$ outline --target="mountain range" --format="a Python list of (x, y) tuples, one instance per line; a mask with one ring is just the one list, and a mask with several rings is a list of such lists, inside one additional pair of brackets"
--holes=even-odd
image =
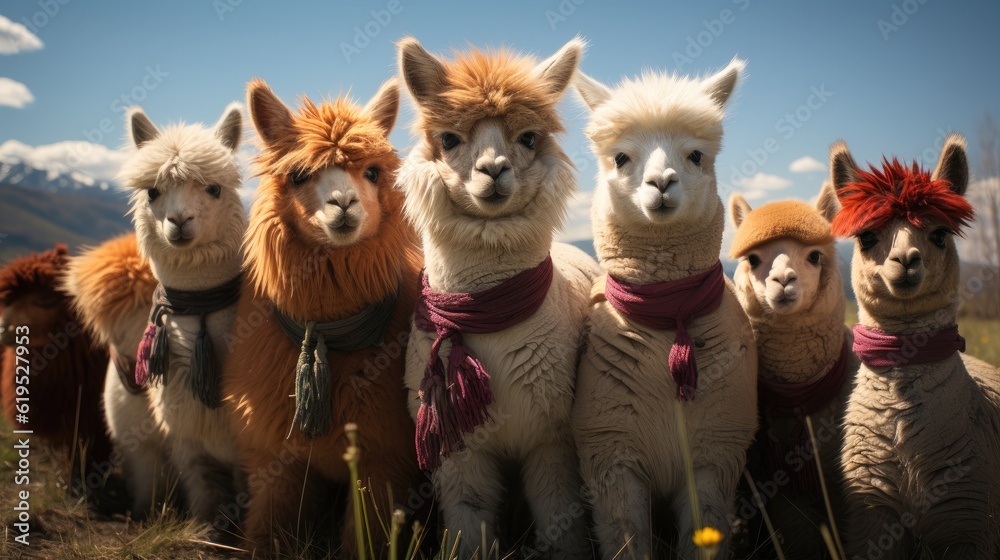
[(126, 215), (128, 207), (128, 195), (119, 191), (113, 184), (79, 172), (36, 168), (18, 159), (0, 159), (0, 259), (0, 264), (27, 253), (46, 250), (58, 243), (65, 243), (73, 249), (96, 244), (112, 236), (131, 230), (131, 221)]

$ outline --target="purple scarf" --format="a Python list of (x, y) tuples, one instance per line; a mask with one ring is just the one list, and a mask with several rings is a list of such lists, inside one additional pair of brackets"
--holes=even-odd
[[(765, 435), (764, 444), (766, 448), (764, 459), (769, 476), (776, 472), (789, 469), (787, 455), (798, 448), (807, 449), (808, 431), (804, 418), (823, 409), (837, 397), (847, 377), (847, 365), (851, 354), (849, 345), (845, 339), (838, 360), (826, 374), (818, 380), (807, 383), (785, 383), (758, 378), (758, 396)], [(813, 498), (819, 496), (820, 487), (816, 470), (813, 465), (806, 465), (796, 472), (791, 473), (788, 492)], [(777, 417), (796, 417), (797, 421), (793, 429), (791, 446), (787, 446), (775, 439), (769, 437), (768, 433), (772, 419)]]
[(678, 396), (688, 401), (693, 400), (697, 383), (697, 367), (693, 349), (693, 342), (687, 332), (686, 324), (696, 318), (715, 311), (721, 305), (725, 284), (721, 262), (717, 261), (715, 265), (704, 272), (677, 280), (645, 285), (621, 283), (608, 274), (605, 287), (605, 297), (612, 306), (626, 317), (644, 326), (657, 329), (676, 330), (675, 339), (669, 353), (668, 363), (671, 376), (678, 387)]
[(888, 333), (879, 329), (865, 327), (857, 323), (853, 329), (854, 335), (853, 349), (862, 362), (871, 367), (893, 367), (942, 361), (958, 351), (965, 352), (965, 339), (959, 335), (957, 325), (937, 331), (900, 335)]
[[(421, 274), (421, 292), (416, 303), (414, 323), (419, 330), (436, 333), (427, 367), (419, 389), (420, 406), (417, 419), (416, 446), (418, 461), (422, 469), (433, 470), (440, 466), (440, 458), (464, 447), (463, 433), (472, 431), (490, 418), (486, 407), (494, 401), (489, 385), (490, 378), (479, 359), (463, 345), (463, 333), (484, 334), (502, 331), (531, 317), (542, 306), (553, 277), (553, 259), (549, 256), (536, 267), (522, 272), (494, 287), (477, 293), (439, 293), (431, 289), (425, 275)], [(447, 371), (438, 353), (445, 339), (452, 341)]]

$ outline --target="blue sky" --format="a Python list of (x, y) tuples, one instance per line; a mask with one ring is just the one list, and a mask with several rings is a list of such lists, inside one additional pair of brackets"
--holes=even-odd
[[(25, 26), (42, 42), (43, 48), (0, 56), (0, 76), (24, 84), (33, 100), (20, 107), (4, 106), (0, 87), (0, 142), (14, 139), (33, 148), (64, 141), (90, 141), (115, 149), (123, 142), (123, 107), (137, 101), (157, 124), (177, 120), (214, 122), (228, 102), (243, 99), (245, 83), (254, 76), (264, 78), (287, 103), (301, 94), (318, 97), (348, 92), (363, 102), (394, 72), (394, 41), (405, 35), (414, 35), (433, 53), (473, 45), (505, 45), (546, 57), (576, 34), (590, 42), (581, 68), (608, 84), (648, 69), (703, 73), (724, 66), (735, 54), (748, 60), (747, 75), (730, 107), (723, 151), (716, 164), (721, 192), (748, 192), (754, 204), (779, 198), (815, 196), (826, 171), (792, 172), (791, 163), (808, 156), (825, 165), (827, 146), (839, 137), (847, 140), (858, 160), (875, 160), (885, 153), (933, 159), (944, 132), (959, 131), (970, 137), (972, 162), (977, 161), (976, 132), (985, 112), (1000, 118), (1000, 47), (996, 41), (1000, 2), (945, 2), (941, 0), (790, 1), (724, 0), (709, 2), (603, 2), (595, 0), (472, 2), (401, 0), (365, 2), (267, 2), (248, 0), (149, 2), (43, 0), (3, 3), (0, 15)], [(581, 192), (592, 191), (595, 168), (582, 132), (587, 114), (572, 92), (561, 106), (567, 129), (563, 145), (579, 167)], [(408, 107), (391, 139), (403, 154), (410, 144)]]

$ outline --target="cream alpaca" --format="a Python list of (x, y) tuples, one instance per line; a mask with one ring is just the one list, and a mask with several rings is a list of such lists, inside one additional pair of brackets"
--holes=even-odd
[(134, 385), (134, 359), (147, 321), (156, 283), (147, 260), (141, 257), (134, 233), (109, 240), (71, 260), (66, 276), (66, 290), (73, 295), (73, 303), (86, 327), (100, 344), (107, 346), (112, 356), (105, 379), (103, 398), (104, 415), (110, 436), (123, 461), (122, 468), (131, 499), (131, 515), (136, 520), (150, 513), (156, 504), (166, 499), (170, 481), (164, 433), (154, 420), (149, 394)]
[[(829, 223), (839, 208), (834, 188), (827, 182), (819, 194), (815, 209), (803, 202), (791, 201), (772, 203), (753, 211), (740, 194), (732, 195), (729, 209), (738, 233), (730, 256), (741, 259), (734, 276), (735, 292), (749, 318), (757, 342), (760, 382), (777, 388), (770, 403), (768, 391), (761, 391), (762, 429), (757, 438), (758, 465), (753, 474), (757, 481), (787, 480), (777, 495), (769, 498), (765, 507), (781, 536), (783, 551), (792, 558), (823, 555), (823, 540), (816, 528), (822, 522), (831, 525), (826, 515), (802, 417), (784, 412), (789, 408), (807, 409), (816, 430), (825, 479), (835, 506), (834, 518), (839, 520), (839, 457), (842, 441), (841, 424), (852, 377), (859, 364), (850, 347), (853, 337), (844, 323), (845, 293)], [(800, 399), (797, 403), (779, 395), (782, 388), (793, 391)]]
[[(131, 198), (133, 219), (141, 253), (149, 260), (155, 277), (163, 286), (174, 290), (201, 291), (220, 286), (241, 274), (242, 261), (241, 242), (247, 223), (238, 190), (242, 182), (234, 154), (243, 132), (240, 105), (230, 104), (213, 131), (197, 125), (177, 125), (158, 130), (138, 107), (128, 113), (128, 128), (135, 151), (119, 173), (124, 187), (135, 190)], [(203, 522), (214, 522), (217, 529), (227, 528), (230, 521), (219, 508), (230, 501), (242, 483), (237, 449), (225, 410), (204, 405), (189, 388), (195, 340), (202, 327), (201, 317), (167, 313), (156, 327), (166, 329), (169, 345), (169, 368), (162, 382), (151, 382), (150, 393), (155, 417), (166, 434), (171, 462), (178, 469), (192, 516)], [(229, 332), (236, 313), (235, 304), (206, 315), (205, 324), (220, 369), (224, 361)]]
[[(427, 282), (435, 292), (472, 293), (491, 288), (523, 271), (534, 268), (551, 253), (555, 269), (550, 287), (539, 311), (521, 323), (494, 334), (466, 334), (463, 342), (481, 361), (490, 378), (489, 387), (495, 400), (487, 409), (492, 420), (465, 435), (466, 449), (445, 457), (433, 477), (448, 529), (465, 535), (461, 556), (468, 559), (480, 541), (481, 523), (485, 523), (487, 545), (497, 537), (497, 519), (504, 496), (502, 464), (513, 461), (520, 467), (526, 496), (534, 516), (538, 549), (546, 549), (556, 558), (580, 558), (589, 547), (582, 517), (577, 516), (566, 526), (565, 515), (579, 506), (581, 484), (568, 423), (587, 295), (598, 270), (594, 261), (577, 249), (552, 242), (553, 233), (562, 223), (569, 198), (575, 187), (571, 165), (553, 136), (562, 130), (554, 107), (574, 74), (584, 46), (576, 39), (541, 63), (503, 51), (466, 53), (447, 63), (433, 57), (414, 39), (404, 39), (399, 46), (400, 73), (417, 105), (419, 142), (401, 167), (396, 184), (406, 193), (405, 212), (423, 238)], [(413, 329), (407, 356), (406, 383), (412, 393), (411, 411), (416, 418), (420, 402), (417, 398), (435, 334)], [(450, 344), (446, 342), (440, 354), (447, 360)]]
[[(756, 350), (747, 320), (727, 281), (717, 310), (687, 322), (697, 364), (697, 385), (692, 401), (682, 402), (668, 366), (668, 355), (675, 340), (676, 331), (648, 328), (619, 313), (604, 297), (603, 281), (595, 285), (595, 303), (591, 309), (589, 344), (580, 365), (573, 422), (583, 473), (592, 494), (596, 532), (604, 558), (611, 559), (629, 542), (628, 556), (642, 558), (651, 555), (650, 498), (668, 499), (677, 527), (680, 558), (695, 557), (692, 539), (693, 525), (674, 410), (681, 406), (687, 422), (703, 523), (720, 528), (724, 535), (748, 448), (756, 429)], [(724, 108), (745, 64), (735, 59), (725, 70), (703, 80), (649, 73), (611, 89), (580, 73), (574, 85), (593, 113), (587, 132), (600, 165), (592, 212), (596, 250), (605, 271), (619, 282), (646, 285), (683, 279), (712, 269), (718, 261), (725, 211), (716, 189), (714, 162), (721, 145)]]
[[(963, 348), (953, 331), (959, 302), (959, 260), (953, 236), (972, 218), (972, 208), (964, 200), (969, 176), (964, 137), (952, 135), (947, 138), (933, 174), (886, 161), (882, 170), (859, 170), (843, 141), (831, 147), (831, 176), (843, 207), (834, 223), (834, 234), (857, 237), (852, 263), (852, 283), (859, 302), (859, 325), (855, 329), (855, 349), (862, 361), (846, 410), (842, 459), (845, 481), (847, 555), (851, 558), (936, 558), (963, 559), (1000, 557), (1000, 369), (955, 350)], [(899, 351), (871, 352), (871, 328), (882, 331), (903, 345)]]

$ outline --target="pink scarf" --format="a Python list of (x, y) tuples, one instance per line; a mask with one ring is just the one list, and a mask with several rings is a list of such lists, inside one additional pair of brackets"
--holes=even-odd
[(900, 335), (888, 333), (879, 329), (865, 327), (857, 323), (853, 329), (854, 335), (853, 349), (863, 363), (871, 367), (894, 367), (942, 361), (958, 351), (965, 352), (965, 339), (959, 335), (957, 325), (937, 331)]
[[(470, 432), (490, 419), (486, 407), (494, 401), (489, 385), (490, 378), (479, 359), (463, 345), (463, 333), (484, 334), (502, 331), (531, 317), (542, 306), (553, 277), (553, 259), (549, 256), (536, 267), (522, 272), (494, 287), (477, 293), (438, 293), (429, 288), (427, 277), (421, 274), (422, 289), (417, 301), (414, 319), (416, 327), (423, 331), (436, 333), (425, 374), (420, 384), (419, 397), (421, 401), (417, 419), (416, 446), (418, 461), (422, 469), (433, 470), (440, 466), (441, 458), (464, 448), (463, 433)], [(439, 354), (442, 342), (451, 339), (451, 348), (446, 371)]]
[(696, 318), (715, 311), (721, 305), (725, 284), (721, 262), (717, 261), (715, 265), (704, 272), (677, 280), (645, 285), (622, 283), (608, 275), (605, 287), (605, 296), (610, 304), (623, 315), (640, 324), (651, 328), (676, 331), (675, 339), (669, 353), (668, 362), (670, 373), (678, 388), (678, 396), (688, 401), (693, 400), (697, 382), (697, 369), (692, 340), (686, 331), (686, 324)]
[[(837, 361), (825, 375), (816, 381), (805, 383), (785, 383), (758, 378), (758, 399), (760, 405), (764, 436), (761, 441), (766, 447), (764, 458), (768, 477), (781, 470), (789, 471), (788, 454), (798, 448), (807, 450), (808, 432), (804, 418), (822, 410), (837, 397), (847, 377), (847, 366), (850, 355), (850, 347), (845, 339)], [(820, 488), (815, 467), (810, 464), (790, 474), (788, 492), (813, 498), (818, 497)], [(772, 418), (794, 417), (798, 420), (793, 429), (791, 447), (769, 436)]]

